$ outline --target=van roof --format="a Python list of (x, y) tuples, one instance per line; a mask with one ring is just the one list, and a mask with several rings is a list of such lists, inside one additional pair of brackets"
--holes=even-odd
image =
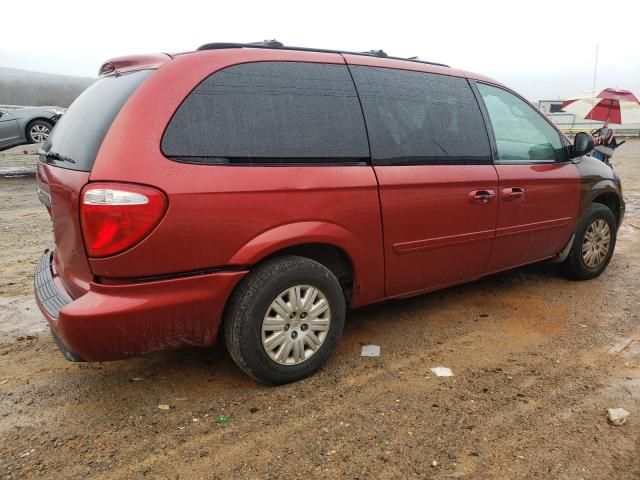
[(99, 76), (115, 75), (126, 72), (144, 69), (156, 69), (175, 57), (198, 53), (227, 50), (244, 49), (248, 52), (252, 50), (261, 50), (266, 54), (270, 51), (284, 54), (289, 51), (325, 54), (335, 54), (343, 56), (347, 63), (364, 65), (422, 71), (442, 74), (473, 79), (500, 85), (500, 83), (488, 77), (471, 72), (452, 68), (448, 65), (436, 62), (421, 60), (416, 57), (407, 58), (390, 56), (381, 50), (373, 50), (365, 52), (354, 52), (339, 50), (286, 46), (274, 39), (255, 43), (238, 43), (220, 42), (204, 44), (194, 51), (189, 51), (171, 54), (165, 53), (160, 53), (119, 57), (108, 60), (99, 68)]
[(421, 60), (417, 57), (411, 57), (407, 58), (390, 56), (382, 50), (373, 50), (362, 52), (358, 52), (304, 47), (286, 46), (276, 40), (266, 40), (261, 42), (247, 43), (235, 43), (221, 42), (209, 43), (202, 45), (197, 49), (198, 51), (205, 50), (225, 49), (234, 48), (252, 48), (275, 49), (312, 52), (357, 55), (408, 61), (422, 63), (444, 67), (449, 67), (449, 65), (435, 62)]

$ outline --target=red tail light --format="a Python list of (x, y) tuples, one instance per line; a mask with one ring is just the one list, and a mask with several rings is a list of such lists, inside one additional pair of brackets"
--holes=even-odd
[(81, 198), (81, 220), (85, 246), (90, 257), (105, 257), (121, 252), (133, 246), (146, 237), (159, 222), (167, 207), (167, 201), (164, 193), (152, 188), (135, 185), (111, 183), (99, 184), (90, 184), (84, 188)]

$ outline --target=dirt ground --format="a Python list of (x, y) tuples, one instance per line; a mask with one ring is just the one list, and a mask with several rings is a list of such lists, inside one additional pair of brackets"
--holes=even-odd
[[(392, 479), (399, 478), (540, 479), (639, 479), (640, 470), (640, 141), (629, 142), (618, 150), (615, 168), (623, 179), (628, 210), (612, 263), (600, 278), (586, 282), (573, 282), (560, 278), (552, 265), (534, 265), (416, 298), (368, 307), (351, 313), (339, 349), (324, 369), (312, 378), (279, 388), (260, 385), (243, 375), (222, 347), (165, 352), (127, 361), (98, 364), (74, 364), (63, 360), (32, 302), (32, 271), (40, 254), (51, 242), (49, 218), (35, 197), (33, 177), (0, 178), (0, 477), (5, 478), (259, 478)], [(615, 427), (606, 423), (606, 408), (623, 407), (632, 413), (626, 425)], [(361, 345), (371, 343), (382, 346), (380, 358), (361, 358)], [(435, 378), (430, 367), (449, 366), (456, 376)], [(221, 415), (232, 419), (227, 423), (215, 422)]]

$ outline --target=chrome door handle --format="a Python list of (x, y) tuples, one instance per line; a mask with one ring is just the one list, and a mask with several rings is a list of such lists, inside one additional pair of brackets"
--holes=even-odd
[(483, 205), (490, 203), (495, 197), (495, 191), (490, 189), (484, 190), (474, 190), (469, 193), (469, 199), (470, 203), (478, 204)]
[(502, 200), (507, 201), (515, 202), (523, 200), (525, 196), (525, 192), (523, 188), (519, 187), (510, 187), (502, 189)]

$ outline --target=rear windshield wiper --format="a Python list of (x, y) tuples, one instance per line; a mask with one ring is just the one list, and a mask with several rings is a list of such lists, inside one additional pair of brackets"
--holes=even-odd
[(69, 157), (53, 151), (49, 151), (47, 152), (43, 150), (39, 150), (38, 152), (39, 154), (44, 156), (46, 159), (50, 159), (58, 161), (67, 162), (75, 164), (77, 162), (76, 161)]

